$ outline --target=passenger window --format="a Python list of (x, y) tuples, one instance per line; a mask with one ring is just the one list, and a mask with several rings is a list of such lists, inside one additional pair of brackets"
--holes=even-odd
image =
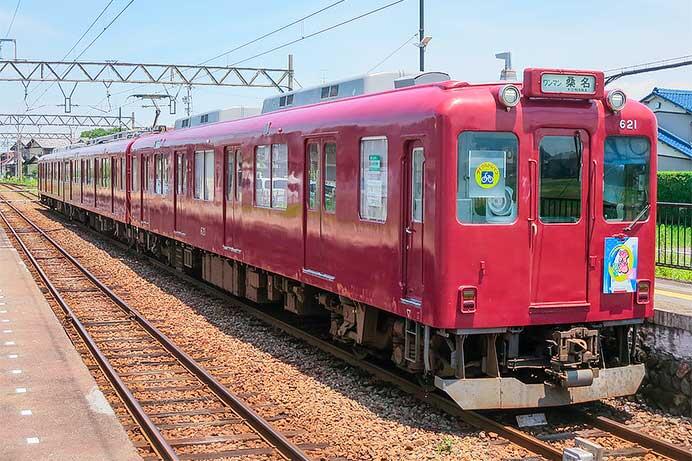
[(474, 224), (508, 224), (516, 221), (517, 211), (517, 199), (518, 139), (512, 132), (480, 132), (468, 131), (460, 134), (458, 138), (457, 191), (456, 211), (459, 222)]
[(142, 156), (143, 176), (142, 182), (143, 188), (146, 192), (150, 190), (150, 184), (149, 164), (150, 156)]
[(540, 168), (539, 218), (546, 223), (576, 223), (581, 218), (581, 152), (577, 145), (578, 140), (573, 136), (544, 136), (539, 144)]
[(270, 207), (271, 202), (270, 175), (270, 153), (269, 146), (257, 146), (255, 150), (255, 204), (259, 207)]
[(168, 159), (168, 155), (164, 154), (155, 154), (155, 194), (167, 195), (168, 193), (169, 174)]
[(272, 144), (271, 158), (271, 207), (275, 209), (287, 209), (288, 157), (287, 144)]
[(336, 203), (336, 189), (337, 185), (336, 166), (336, 143), (324, 143), (325, 159), (325, 169), (323, 187), (323, 201), (325, 211), (329, 213), (335, 213)]
[[(610, 136), (606, 138), (604, 153), (603, 210), (604, 218), (608, 221), (616, 222), (633, 221), (637, 216), (649, 203), (649, 184), (650, 144), (647, 138), (631, 136)], [(648, 212), (640, 219), (647, 219)]]
[(132, 189), (134, 191), (139, 191), (140, 171), (139, 166), (139, 162), (137, 156), (133, 156), (131, 160), (132, 175), (131, 173)]
[(424, 202), (423, 198), (424, 184), (424, 150), (421, 146), (420, 148), (414, 148), (412, 152), (411, 171), (412, 184), (411, 185), (411, 217), (413, 222), (423, 222), (423, 206)]
[(187, 156), (183, 153), (176, 153), (177, 182), (177, 195), (187, 195)]
[(120, 169), (120, 190), (124, 191), (126, 188), (126, 163), (125, 158), (121, 158), (119, 159)]
[(207, 201), (213, 201), (214, 197), (214, 150), (206, 150), (204, 151), (195, 151), (195, 198)]
[(319, 178), (320, 174), (319, 159), (319, 147), (317, 143), (308, 144), (308, 160), (309, 164), (308, 173), (308, 208), (311, 210), (316, 210), (319, 206)]
[(388, 194), (387, 173), (388, 159), (387, 150), (387, 141), (386, 137), (361, 138), (360, 147), (360, 215), (361, 219), (379, 222), (385, 222), (387, 217), (387, 198)]
[(240, 202), (242, 198), (242, 153), (239, 148), (236, 152), (236, 168), (237, 170), (235, 186), (235, 195), (236, 201)]
[(234, 178), (236, 173), (235, 166), (235, 152), (230, 148), (225, 149), (225, 163), (226, 167), (225, 190), (226, 198), (229, 202), (233, 199), (234, 193)]

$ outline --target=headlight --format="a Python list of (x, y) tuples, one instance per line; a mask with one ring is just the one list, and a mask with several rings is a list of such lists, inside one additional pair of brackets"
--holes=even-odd
[(622, 90), (614, 90), (609, 92), (607, 98), (607, 104), (610, 109), (614, 112), (618, 112), (618, 111), (622, 110), (625, 105), (627, 99), (625, 94)]
[(508, 107), (513, 107), (517, 105), (520, 101), (521, 95), (519, 88), (514, 85), (510, 84), (502, 87), (499, 92), (499, 98), (502, 104)]

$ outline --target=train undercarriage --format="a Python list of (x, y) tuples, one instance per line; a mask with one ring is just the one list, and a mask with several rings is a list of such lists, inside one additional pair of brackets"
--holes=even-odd
[(637, 329), (641, 319), (593, 324), (535, 326), (528, 327), (481, 329), (435, 329), (318, 288), (192, 247), (168, 238), (100, 216), (44, 196), (41, 201), (66, 215), (156, 258), (162, 262), (239, 297), (261, 304), (276, 305), (297, 316), (320, 320), (333, 340), (349, 346), (360, 356), (370, 355), (391, 362), (398, 368), (418, 378), (421, 383), (444, 390), (464, 409), (520, 408), (564, 405), (635, 393), (644, 377), (644, 366), (636, 363)]

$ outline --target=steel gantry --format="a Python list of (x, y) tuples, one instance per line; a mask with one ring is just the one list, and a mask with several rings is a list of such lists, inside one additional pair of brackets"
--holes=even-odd
[(42, 126), (65, 127), (93, 127), (134, 129), (135, 125), (134, 114), (129, 117), (98, 115), (49, 114), (28, 114), (0, 114), (0, 126)]
[(0, 81), (20, 81), (26, 84), (30, 82), (99, 83), (109, 84), (116, 83), (200, 86), (243, 87), (276, 88), (281, 92), (292, 89), (293, 71), (290, 64), (288, 69), (195, 65), (128, 63), (113, 61), (59, 61), (15, 60), (0, 60)]
[[(19, 136), (23, 139), (29, 139), (58, 140), (62, 140), (73, 141), (72, 135), (69, 133), (47, 132), (22, 132)], [(18, 140), (18, 135), (16, 131), (14, 132), (0, 132), (0, 142), (13, 141), (13, 142)]]

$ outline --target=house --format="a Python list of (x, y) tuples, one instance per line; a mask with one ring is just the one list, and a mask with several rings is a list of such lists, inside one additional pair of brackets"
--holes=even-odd
[(658, 122), (658, 171), (692, 171), (692, 90), (665, 89), (656, 87), (650, 94), (640, 101), (647, 106), (656, 114)]
[[(19, 142), (20, 150), (23, 160), (23, 169), (24, 175), (35, 176), (37, 171), (38, 157), (52, 153), (54, 149), (67, 146), (71, 143), (65, 139), (51, 140), (38, 140), (32, 137), (27, 143)], [(0, 154), (0, 176), (4, 177), (16, 175), (16, 159), (17, 141), (10, 148), (8, 152)]]

